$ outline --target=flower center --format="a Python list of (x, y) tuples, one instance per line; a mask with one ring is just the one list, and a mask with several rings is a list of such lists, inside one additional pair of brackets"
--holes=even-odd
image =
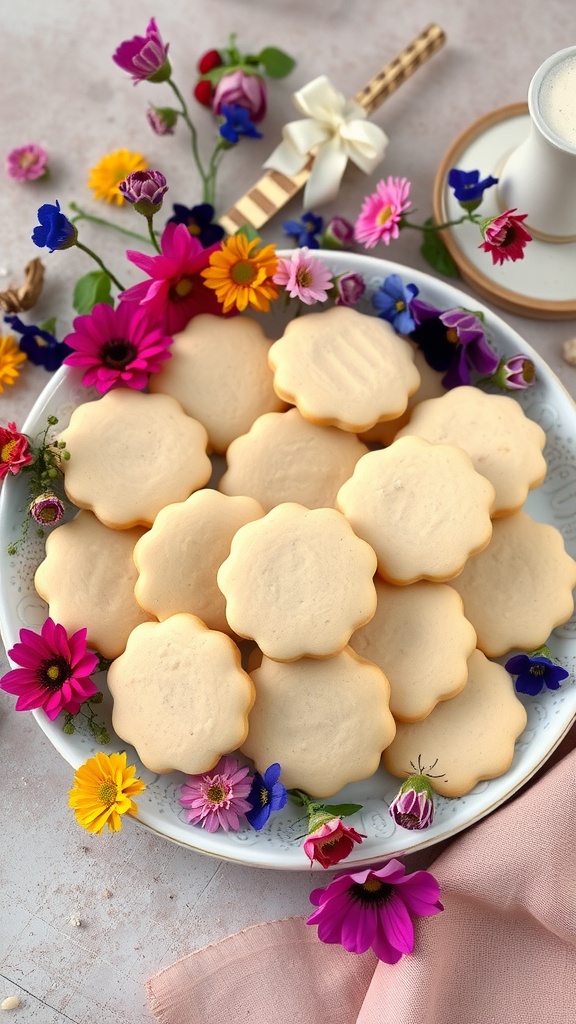
[(377, 225), (380, 226), (384, 225), (390, 218), (393, 212), (392, 208), (390, 204), (388, 204), (380, 211), (377, 217)]
[(395, 816), (397, 823), (402, 827), (409, 829), (415, 829), (420, 823), (420, 817), (412, 813), (404, 812)]
[(16, 440), (12, 439), (3, 446), (0, 451), (0, 462), (7, 463), (11, 461), (11, 457), (14, 450), (16, 446)]
[(187, 220), (187, 226), (189, 233), (193, 236), (199, 236), (201, 232), (201, 228), (199, 226), (196, 222), (192, 220)]
[(66, 658), (57, 655), (49, 659), (44, 660), (39, 666), (37, 673), (37, 677), (40, 685), (54, 693), (60, 689), (65, 681), (70, 677), (71, 667)]
[(117, 787), (114, 781), (110, 778), (108, 778), (98, 787), (98, 798), (107, 808), (111, 807), (117, 800)]
[(452, 344), (457, 345), (460, 343), (458, 334), (455, 328), (448, 328), (445, 335), (446, 341)]
[(170, 297), (175, 301), (186, 298), (191, 292), (193, 288), (193, 283), (191, 277), (182, 277), (170, 290)]
[(394, 892), (393, 886), (369, 875), (364, 883), (353, 883), (348, 890), (348, 894), (353, 901), (366, 905), (380, 905), (387, 902), (392, 896)]
[(209, 801), (215, 804), (222, 804), (226, 798), (227, 794), (226, 788), (224, 786), (221, 782), (214, 782), (207, 790), (206, 796)]
[(260, 803), (262, 807), (266, 806), (269, 802), (269, 796), (268, 791), (266, 787), (262, 787), (260, 791)]
[(251, 261), (247, 260), (239, 260), (231, 267), (231, 277), (235, 284), (246, 286), (252, 283), (257, 274), (257, 269)]
[(121, 370), (127, 367), (133, 360), (137, 354), (137, 348), (130, 342), (120, 338), (113, 338), (106, 342), (101, 348), (100, 355), (102, 363), (108, 368)]
[(397, 300), (395, 304), (395, 308), (397, 312), (401, 312), (405, 310), (406, 308), (406, 304), (403, 300), (399, 299), (400, 300)]
[(541, 677), (545, 675), (546, 669), (545, 665), (539, 664), (532, 664), (529, 670), (530, 674), (537, 677)]
[(312, 274), (308, 268), (302, 267), (297, 271), (296, 278), (298, 285), (303, 288), (309, 288), (312, 283)]
[(37, 159), (34, 153), (22, 153), (19, 157), (19, 163), (20, 167), (26, 169), (34, 165)]

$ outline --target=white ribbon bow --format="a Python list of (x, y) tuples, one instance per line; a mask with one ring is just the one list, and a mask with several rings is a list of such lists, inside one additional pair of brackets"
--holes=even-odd
[(306, 115), (305, 119), (291, 122), (285, 125), (282, 132), (283, 140), (263, 165), (291, 176), (304, 168), (310, 156), (314, 157), (311, 174), (306, 184), (303, 198), (304, 206), (310, 208), (332, 201), (337, 195), (345, 168), (349, 159), (367, 174), (371, 173), (384, 156), (388, 140), (383, 130), (369, 122), (363, 108), (353, 101), (347, 101), (336, 91), (327, 77), (321, 75), (293, 94), (295, 106)]

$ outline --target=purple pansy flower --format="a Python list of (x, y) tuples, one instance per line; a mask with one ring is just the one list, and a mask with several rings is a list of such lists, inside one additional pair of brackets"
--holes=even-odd
[(312, 249), (321, 247), (317, 236), (323, 231), (323, 218), (314, 214), (311, 211), (303, 214), (300, 220), (288, 220), (283, 222), (282, 226), (283, 232), (294, 240), (295, 245)]
[(37, 214), (39, 223), (33, 230), (32, 241), (40, 248), (47, 247), (50, 252), (71, 247), (76, 244), (78, 232), (76, 228), (71, 222), (61, 211), (59, 202), (57, 199), (55, 204), (45, 204), (40, 207)]
[(506, 670), (517, 677), (515, 685), (517, 691), (531, 696), (537, 696), (545, 686), (549, 690), (559, 689), (561, 681), (568, 677), (569, 672), (553, 662), (549, 656), (550, 652), (547, 648), (540, 648), (531, 654), (522, 654), (514, 656), (505, 663)]
[(225, 234), (224, 230), (219, 224), (213, 223), (215, 211), (213, 206), (208, 203), (202, 203), (189, 208), (181, 204), (173, 203), (173, 216), (168, 219), (167, 223), (184, 224), (192, 236), (197, 238), (204, 248), (210, 247), (223, 239)]
[(244, 813), (253, 829), (260, 830), (265, 825), (271, 813), (284, 807), (287, 801), (287, 792), (283, 784), (279, 782), (282, 767), (277, 762), (268, 767), (262, 776), (259, 772), (255, 773), (247, 799), (252, 808)]
[(34, 365), (43, 366), (47, 371), (52, 372), (60, 368), (64, 359), (73, 351), (65, 342), (59, 342), (53, 334), (44, 327), (24, 324), (16, 315), (7, 315), (4, 320), (13, 330), (20, 334), (19, 347)]
[(477, 316), (469, 311), (458, 308), (442, 311), (415, 297), (409, 307), (417, 325), (410, 335), (422, 351), (428, 364), (438, 372), (444, 371), (443, 386), (448, 389), (461, 385), (471, 384), (471, 371), (475, 370), (484, 376), (490, 376), (499, 364), (499, 359), (488, 344), (482, 322)]
[(262, 138), (262, 133), (259, 132), (251, 120), (250, 112), (237, 104), (223, 105), (221, 109), (221, 114), (225, 119), (224, 123), (219, 126), (219, 132), (222, 138), (231, 145), (236, 145), (239, 141), (241, 137), (257, 138)]
[(498, 179), (490, 176), (480, 180), (480, 171), (476, 170), (468, 172), (453, 168), (448, 173), (448, 184), (453, 190), (456, 199), (465, 209), (472, 210), (478, 207), (482, 200), (484, 191), (498, 183)]

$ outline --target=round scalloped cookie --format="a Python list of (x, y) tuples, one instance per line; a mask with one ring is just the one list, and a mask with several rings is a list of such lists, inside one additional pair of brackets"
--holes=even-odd
[(391, 325), (382, 319), (364, 314), (345, 306), (337, 306), (318, 313), (310, 313), (294, 319), (288, 324), (282, 337), (270, 347), (269, 361), (274, 373), (274, 388), (279, 397), (297, 407), (304, 418), (323, 426), (333, 426), (353, 432), (367, 431), (379, 421), (398, 418), (406, 408), (409, 396), (417, 390), (421, 378), (415, 365), (411, 344), (395, 333)]
[(529, 491), (542, 483), (546, 473), (546, 463), (543, 453), (547, 437), (542, 427), (527, 416), (518, 402), (509, 396), (490, 394), (472, 386), (460, 386), (450, 390), (440, 398), (434, 398), (421, 402), (414, 408), (408, 424), (399, 431), (397, 437), (415, 435), (435, 443), (457, 444), (469, 454), (477, 471), (488, 478), (495, 488), (496, 496), (492, 513), (493, 517), (507, 515), (521, 508)]
[(476, 472), (469, 456), (455, 445), (434, 444), (417, 437), (397, 438), (388, 448), (369, 452), (359, 460), (351, 477), (338, 491), (337, 506), (349, 521), (355, 533), (369, 543), (377, 554), (379, 574), (389, 582), (402, 585), (426, 579), (438, 582), (450, 580), (460, 572), (470, 556), (486, 547), (493, 531), (490, 515), (495, 490), (485, 477)]
[(415, 723), (397, 723), (396, 737), (383, 753), (384, 766), (391, 774), (404, 778), (420, 765), (428, 770), (430, 784), (437, 793), (446, 797), (460, 797), (470, 792), (479, 781), (499, 777), (508, 770), (512, 762), (515, 743), (525, 728), (527, 717), (525, 708), (516, 695), (511, 677), (501, 665), (490, 661), (477, 649), (470, 658), (467, 684), (457, 697), (438, 704), (427, 718)]
[(116, 658), (124, 650), (129, 634), (137, 625), (150, 619), (150, 615), (140, 608), (133, 595), (137, 574), (133, 559), (134, 546), (145, 532), (139, 527), (121, 531), (112, 530), (104, 525), (89, 511), (81, 511), (69, 522), (57, 527), (47, 536), (45, 557), (36, 570), (34, 581), (37, 592), (48, 603), (50, 616), (65, 627), (69, 633), (87, 627), (87, 644), (106, 658)]
[(255, 762), (258, 771), (263, 772), (269, 764), (278, 761), (282, 767), (282, 781), (289, 788), (299, 788), (315, 798), (330, 797), (348, 783), (368, 778), (378, 769), (382, 750), (394, 739), (395, 723), (389, 709), (389, 684), (381, 669), (347, 649), (328, 660), (301, 659), (286, 665), (263, 657), (260, 667), (251, 672), (257, 694), (249, 719), (249, 732), (241, 750)]
[(350, 645), (357, 653), (381, 667), (390, 682), (390, 708), (396, 720), (417, 721), (427, 716), (438, 702), (454, 697), (466, 684), (468, 673), (468, 659), (476, 647), (476, 633), (470, 622), (464, 617), (462, 599), (450, 585), (422, 581), (402, 588), (376, 579), (377, 609), (372, 621), (352, 634)]
[(200, 618), (209, 628), (229, 633), (230, 629), (225, 616), (225, 599), (216, 582), (217, 570), (228, 555), (233, 536), (241, 526), (264, 515), (264, 510), (258, 502), (249, 497), (229, 497), (206, 488), (192, 494), (185, 502), (168, 505), (159, 512), (151, 529), (143, 535), (134, 550), (134, 560), (139, 574), (135, 587), (135, 598), (142, 607), (161, 621), (178, 612), (188, 612)]
[(399, 430), (407, 424), (414, 408), (421, 401), (435, 397), (440, 397), (446, 393), (442, 381), (444, 374), (433, 369), (427, 362), (421, 349), (411, 343), (414, 355), (414, 361), (421, 378), (420, 384), (416, 392), (409, 397), (407, 407), (403, 414), (396, 419), (377, 423), (373, 428), (360, 434), (360, 440), (368, 444), (378, 443), (386, 446), (392, 443)]
[(195, 616), (181, 612), (159, 623), (144, 623), (131, 633), (124, 653), (108, 669), (108, 685), (114, 701), (112, 721), (115, 734), (136, 748), (139, 758), (150, 771), (161, 774), (177, 770), (189, 774), (203, 773), (213, 768), (221, 756), (237, 749), (245, 741), (248, 730), (248, 715), (254, 700), (254, 687), (250, 676), (241, 668), (239, 651), (233, 641), (223, 633), (210, 630)]
[(170, 394), (179, 401), (187, 414), (199, 420), (207, 429), (211, 450), (223, 454), (232, 440), (248, 431), (257, 417), (265, 413), (285, 409), (285, 404), (274, 392), (268, 358), (271, 342), (258, 322), (247, 316), (227, 318), (203, 314), (193, 318), (184, 330), (174, 336), (170, 359), (165, 362), (158, 373), (150, 375), (150, 392)]
[(254, 640), (265, 655), (279, 661), (293, 661), (302, 657), (329, 658), (344, 648), (354, 630), (368, 621), (376, 610), (376, 594), (373, 579), (376, 568), (376, 557), (369, 545), (355, 535), (348, 522), (340, 512), (326, 508), (309, 510), (296, 503), (283, 503), (270, 511), (266, 516), (239, 529), (232, 541), (230, 554), (218, 571), (217, 582), (226, 599), (226, 616), (231, 627), (238, 636)]
[(331, 427), (318, 426), (304, 419), (295, 407), (283, 413), (269, 413), (257, 419), (248, 433), (233, 441), (227, 451), (227, 469), (219, 483), (219, 490), (228, 495), (249, 495), (258, 500), (266, 511), (284, 502), (296, 502), (308, 508), (333, 507), (338, 489), (351, 475), (358, 459), (369, 450), (354, 434)]
[(74, 410), (69, 425), (58, 437), (66, 442), (71, 459), (61, 462), (67, 497), (78, 507), (91, 510), (104, 524), (113, 529), (127, 529), (137, 525), (150, 526), (161, 508), (170, 503), (184, 500), (194, 491), (205, 485), (211, 476), (212, 466), (206, 453), (207, 435), (205, 428), (196, 420), (185, 414), (180, 404), (168, 395), (152, 395), (120, 387), (109, 392), (97, 401), (82, 404)]
[(477, 631), (477, 645), (488, 657), (499, 657), (514, 649), (530, 652), (545, 643), (553, 629), (569, 620), (574, 610), (573, 589), (576, 585), (576, 561), (566, 552), (562, 535), (555, 527), (537, 522), (524, 512), (494, 520), (492, 539), (488, 547), (469, 561), (460, 575), (452, 584), (462, 597), (466, 616)]

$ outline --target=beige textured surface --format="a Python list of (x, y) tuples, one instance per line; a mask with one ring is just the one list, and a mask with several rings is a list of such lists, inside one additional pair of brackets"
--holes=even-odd
[[(221, 167), (221, 209), (226, 209), (261, 176), (261, 165), (279, 140), (281, 125), (295, 116), (290, 94), (321, 72), (351, 96), (433, 18), (447, 33), (447, 45), (381, 106), (373, 118), (391, 138), (382, 173), (410, 178), (414, 200), (424, 218), (431, 212), (432, 187), (437, 166), (454, 137), (487, 111), (525, 99), (530, 78), (541, 62), (573, 39), (573, 6), (569, 0), (548, 0), (545, 18), (539, 1), (490, 0), (483, 3), (417, 0), (394, 8), (368, 0), (319, 2), (268, 0), (212, 0), (206, 4), (175, 0), (161, 9), (132, 0), (120, 4), (105, 0), (0, 0), (2, 73), (1, 152), (35, 139), (50, 149), (51, 179), (26, 188), (1, 177), (0, 287), (21, 279), (24, 265), (39, 252), (29, 241), (39, 204), (59, 198), (65, 209), (71, 199), (100, 214), (85, 185), (88, 169), (105, 153), (123, 146), (141, 149), (170, 178), (170, 199), (190, 205), (199, 198), (185, 134), (160, 140), (149, 131), (143, 114), (148, 103), (168, 103), (168, 89), (132, 84), (109, 60), (119, 41), (143, 31), (150, 15), (157, 15), (181, 87), (189, 96), (196, 57), (206, 49), (224, 45), (231, 30), (248, 49), (276, 43), (298, 58), (298, 65), (290, 77), (273, 85), (264, 138), (247, 143), (244, 156), (232, 153)], [(308, 913), (308, 893), (318, 885), (318, 876), (296, 872), (283, 874), (220, 862), (173, 845), (128, 820), (120, 836), (94, 837), (81, 832), (65, 804), (73, 773), (28, 715), (13, 713), (14, 698), (0, 692), (0, 738), (4, 768), (2, 883), (0, 889), (0, 973), (3, 995), (19, 992), (23, 1005), (13, 1020), (33, 1024), (151, 1024), (143, 993), (145, 978), (189, 951), (263, 919)], [(70, 295), (74, 281), (92, 265), (82, 253), (57, 253), (45, 255), (46, 289), (37, 310), (39, 320), (57, 314), (62, 333), (71, 329)], [(539, 350), (575, 396), (576, 369), (562, 360), (562, 342), (575, 335), (576, 323), (545, 322), (509, 315), (505, 319)], [(0, 419), (21, 422), (49, 377), (44, 369), (29, 366), (16, 387), (0, 395)], [(350, 167), (334, 212), (354, 218), (366, 191), (377, 181)], [(86, 223), (81, 234), (132, 284), (140, 277), (118, 254), (118, 240)], [(417, 232), (407, 232), (381, 255), (424, 270)], [(209, 115), (199, 110), (196, 120), (205, 146), (211, 141)], [(268, 241), (283, 241), (279, 222), (264, 229)], [(287, 218), (301, 214), (297, 198), (285, 210)], [(122, 223), (133, 228), (133, 214), (120, 210)], [(72, 915), (83, 921), (78, 929), (69, 924)]]

